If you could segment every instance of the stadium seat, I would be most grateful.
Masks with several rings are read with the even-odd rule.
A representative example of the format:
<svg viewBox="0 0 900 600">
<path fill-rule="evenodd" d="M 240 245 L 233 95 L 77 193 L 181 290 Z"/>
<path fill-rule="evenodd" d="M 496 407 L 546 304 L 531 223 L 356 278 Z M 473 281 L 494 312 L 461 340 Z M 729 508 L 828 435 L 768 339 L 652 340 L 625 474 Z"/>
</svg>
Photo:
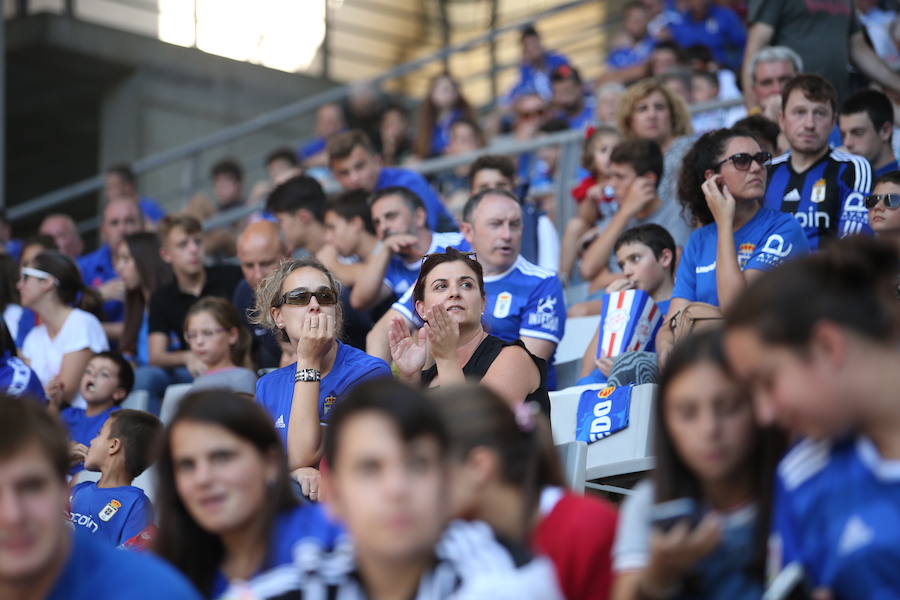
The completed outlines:
<svg viewBox="0 0 900 600">
<path fill-rule="evenodd" d="M 578 379 L 583 355 L 599 325 L 600 315 L 595 316 L 579 317 L 567 319 L 564 336 L 557 347 L 554 360 L 557 376 L 557 388 L 563 388 L 573 385 Z"/>
<path fill-rule="evenodd" d="M 583 493 L 585 488 L 585 481 L 587 450 L 587 443 L 580 441 L 574 441 L 563 444 L 557 445 L 556 449 L 559 455 L 562 466 L 566 484 L 569 489 L 577 493 Z"/>
</svg>

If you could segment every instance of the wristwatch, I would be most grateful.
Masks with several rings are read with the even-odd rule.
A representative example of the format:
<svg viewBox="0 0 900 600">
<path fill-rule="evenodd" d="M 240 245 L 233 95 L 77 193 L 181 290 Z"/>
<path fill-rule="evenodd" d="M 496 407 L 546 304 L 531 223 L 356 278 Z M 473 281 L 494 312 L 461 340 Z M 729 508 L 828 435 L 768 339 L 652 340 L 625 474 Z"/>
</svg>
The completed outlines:
<svg viewBox="0 0 900 600">
<path fill-rule="evenodd" d="M 300 382 L 317 382 L 321 381 L 321 371 L 316 369 L 308 368 L 296 370 L 295 379 L 295 383 Z"/>
</svg>

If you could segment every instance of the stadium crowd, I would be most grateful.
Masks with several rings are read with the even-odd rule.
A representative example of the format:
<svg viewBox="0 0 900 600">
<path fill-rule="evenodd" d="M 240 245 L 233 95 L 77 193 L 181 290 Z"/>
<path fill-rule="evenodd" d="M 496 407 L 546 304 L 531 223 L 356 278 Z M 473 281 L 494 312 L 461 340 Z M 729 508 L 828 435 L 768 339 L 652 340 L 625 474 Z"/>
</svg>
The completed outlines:
<svg viewBox="0 0 900 600">
<path fill-rule="evenodd" d="M 32 234 L 3 223 L 0 289 L 0 598 L 230 598 L 654 600 L 668 598 L 900 598 L 900 168 L 899 164 L 900 18 L 875 0 L 628 1 L 598 81 L 587 81 L 567 57 L 545 47 L 535 26 L 522 29 L 519 79 L 491 112 L 478 111 L 450 72 L 432 78 L 415 114 L 368 86 L 356 85 L 346 102 L 320 106 L 313 139 L 299 148 L 276 148 L 265 158 L 266 181 L 246 182 L 242 164 L 226 157 L 211 168 L 212 198 L 199 194 L 167 210 L 140 193 L 137 177 L 125 163 L 107 169 L 99 246 L 88 253 L 72 218 L 50 213 Z M 629 392 L 655 383 L 654 466 L 621 498 L 573 492 L 551 434 L 552 392 L 580 384 L 578 439 L 592 444 L 629 426 Z M 572 129 L 584 132 L 579 184 L 560 197 L 560 148 L 506 155 L 502 145 Z M 592 327 L 577 377 L 559 373 L 554 360 L 568 323 Z M 409 168 L 419 161 L 486 149 L 491 152 L 429 179 Z M 205 230 L 203 221 L 246 203 L 259 210 L 229 226 Z"/>
</svg>

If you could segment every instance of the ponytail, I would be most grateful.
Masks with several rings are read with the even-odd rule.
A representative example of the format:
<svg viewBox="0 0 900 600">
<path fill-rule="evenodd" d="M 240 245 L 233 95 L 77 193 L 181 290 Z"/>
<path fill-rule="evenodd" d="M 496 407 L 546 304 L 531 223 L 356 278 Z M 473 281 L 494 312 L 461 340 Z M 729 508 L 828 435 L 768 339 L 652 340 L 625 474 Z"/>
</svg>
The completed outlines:
<svg viewBox="0 0 900 600">
<path fill-rule="evenodd" d="M 57 281 L 56 292 L 59 299 L 63 304 L 76 307 L 92 314 L 102 320 L 103 316 L 102 307 L 103 301 L 98 291 L 84 284 L 82 277 L 77 265 L 70 257 L 56 250 L 45 250 L 37 255 L 34 259 L 34 267 L 52 275 Z"/>
<path fill-rule="evenodd" d="M 103 309 L 103 300 L 101 294 L 95 289 L 82 283 L 76 297 L 75 306 L 80 309 L 92 314 L 102 321 L 105 317 Z"/>
</svg>

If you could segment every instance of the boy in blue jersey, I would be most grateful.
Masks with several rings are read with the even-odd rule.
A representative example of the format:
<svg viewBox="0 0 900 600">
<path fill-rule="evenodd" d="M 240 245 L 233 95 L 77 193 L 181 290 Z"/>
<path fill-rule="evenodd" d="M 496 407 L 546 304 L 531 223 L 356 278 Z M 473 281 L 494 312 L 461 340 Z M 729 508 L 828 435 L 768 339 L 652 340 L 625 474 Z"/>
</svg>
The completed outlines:
<svg viewBox="0 0 900 600">
<path fill-rule="evenodd" d="M 333 136 L 329 141 L 327 147 L 330 168 L 338 182 L 344 190 L 362 189 L 368 192 L 376 192 L 389 187 L 404 187 L 420 198 L 426 209 L 428 229 L 439 232 L 457 231 L 458 227 L 455 220 L 441 201 L 437 193 L 428 183 L 423 176 L 411 170 L 382 166 L 381 161 L 368 137 L 361 130 L 352 130 Z"/>
<path fill-rule="evenodd" d="M 98 600 L 108 598 L 194 600 L 200 597 L 184 577 L 169 565 L 151 555 L 117 551 L 79 527 L 74 531 L 65 517 L 68 507 L 69 489 L 66 483 L 69 455 L 66 433 L 60 422 L 40 406 L 30 400 L 5 396 L 0 399 L 0 516 L 0 598 L 43 598 L 49 600 Z"/>
<path fill-rule="evenodd" d="M 146 528 L 152 521 L 152 505 L 142 489 L 132 486 L 132 482 L 150 465 L 151 455 L 162 429 L 162 424 L 155 416 L 143 411 L 124 409 L 111 414 L 104 424 L 99 434 L 92 440 L 85 459 L 85 470 L 99 471 L 101 476 L 98 482 L 86 481 L 73 486 L 70 500 L 70 519 L 76 528 L 83 527 L 97 537 L 114 546 L 120 546 Z"/>
<path fill-rule="evenodd" d="M 87 405 L 84 409 L 68 406 L 60 411 L 60 416 L 68 429 L 72 446 L 73 461 L 82 462 L 87 454 L 89 444 L 99 433 L 112 412 L 119 410 L 119 406 L 130 392 L 134 384 L 134 371 L 126 359 L 118 352 L 109 351 L 96 354 L 87 364 L 81 382 L 80 391 Z M 58 408 L 54 398 L 50 398 L 51 408 Z M 80 471 L 83 467 L 79 463 L 73 469 L 73 473 Z"/>
<path fill-rule="evenodd" d="M 872 168 L 864 157 L 830 149 L 827 139 L 835 124 L 837 97 L 834 87 L 819 75 L 803 74 L 792 79 L 784 88 L 780 126 L 790 148 L 788 152 L 772 160 L 769 166 L 769 180 L 764 203 L 765 207 L 794 215 L 804 230 L 811 249 L 816 249 L 833 239 L 869 231 L 863 198 L 870 192 L 872 180 Z"/>
<path fill-rule="evenodd" d="M 894 107 L 889 98 L 882 92 L 872 89 L 866 89 L 855 93 L 842 104 L 839 119 L 839 124 L 844 145 L 849 152 L 866 158 L 870 163 L 876 179 L 883 174 L 899 169 L 893 149 Z"/>
</svg>

